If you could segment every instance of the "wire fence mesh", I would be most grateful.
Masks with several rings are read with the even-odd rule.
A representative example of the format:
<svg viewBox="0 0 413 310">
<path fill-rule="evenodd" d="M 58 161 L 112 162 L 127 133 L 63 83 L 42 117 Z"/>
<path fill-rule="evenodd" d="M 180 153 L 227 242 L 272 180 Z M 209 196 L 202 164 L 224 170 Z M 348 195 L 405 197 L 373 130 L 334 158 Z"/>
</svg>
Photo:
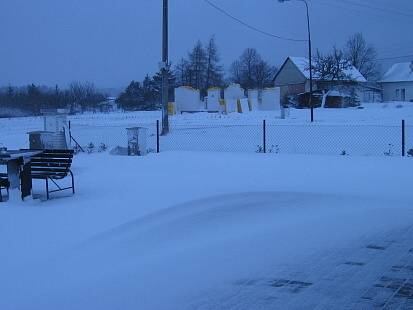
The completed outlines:
<svg viewBox="0 0 413 310">
<path fill-rule="evenodd" d="M 161 150 L 201 151 L 244 152 L 252 152 L 257 151 L 262 144 L 262 127 L 255 125 L 215 125 L 211 126 L 203 125 L 190 126 L 180 125 L 172 125 L 170 128 L 170 134 L 161 138 Z"/>
<path fill-rule="evenodd" d="M 406 141 L 405 145 L 406 147 L 406 154 L 409 156 L 413 157 L 413 125 L 406 125 L 405 129 L 406 135 L 405 133 Z"/>
<path fill-rule="evenodd" d="M 394 156 L 401 155 L 402 146 L 401 133 L 401 126 L 355 125 L 344 124 L 338 125 L 330 125 L 308 124 L 306 125 L 269 125 L 267 129 L 267 149 L 271 152 L 291 154 L 309 154 L 332 155 L 343 155 L 376 156 L 383 155 Z"/>
<path fill-rule="evenodd" d="M 402 156 L 402 125 L 379 125 L 357 124 L 281 124 L 257 122 L 256 124 L 241 125 L 235 124 L 212 124 L 208 125 L 196 124 L 171 124 L 169 135 L 159 136 L 159 143 L 160 151 L 194 151 L 263 153 L 290 154 L 339 155 L 372 156 Z M 91 143 L 96 147 L 103 143 L 108 149 L 127 145 L 126 127 L 143 127 L 148 129 L 147 140 L 146 144 L 149 152 L 157 152 L 157 121 L 148 123 L 136 123 L 108 126 L 93 126 L 82 124 L 72 126 L 72 135 L 81 146 L 86 147 Z M 413 125 L 405 124 L 405 144 L 406 156 L 409 151 L 413 152 Z"/>
</svg>

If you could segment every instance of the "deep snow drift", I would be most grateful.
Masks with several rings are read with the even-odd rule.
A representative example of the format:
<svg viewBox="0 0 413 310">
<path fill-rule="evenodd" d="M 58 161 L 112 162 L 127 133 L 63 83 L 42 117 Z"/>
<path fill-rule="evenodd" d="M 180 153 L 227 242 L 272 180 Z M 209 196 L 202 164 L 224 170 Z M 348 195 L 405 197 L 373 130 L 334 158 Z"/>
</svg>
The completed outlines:
<svg viewBox="0 0 413 310">
<path fill-rule="evenodd" d="M 286 156 L 269 154 L 193 153 L 165 153 L 140 158 L 113 156 L 106 154 L 79 155 L 74 159 L 74 171 L 77 182 L 77 193 L 74 197 L 62 193 L 50 201 L 35 201 L 0 205 L 0 242 L 5 250 L 0 252 L 1 277 L 0 282 L 0 309 L 254 309 L 295 308 L 305 305 L 344 306 L 352 307 L 383 272 L 385 262 L 379 263 L 372 254 L 363 252 L 367 244 L 400 238 L 399 232 L 412 226 L 413 218 L 411 183 L 412 160 L 408 158 L 342 157 L 314 156 Z M 357 260 L 367 264 L 368 276 L 361 275 L 346 282 L 335 274 L 337 267 L 350 260 L 355 253 L 359 253 Z M 312 284 L 300 294 L 287 294 L 277 291 L 273 281 L 285 278 Z M 402 253 L 400 245 L 388 255 L 396 258 Z M 37 183 L 35 189 L 38 194 L 43 191 L 43 183 Z"/>
</svg>

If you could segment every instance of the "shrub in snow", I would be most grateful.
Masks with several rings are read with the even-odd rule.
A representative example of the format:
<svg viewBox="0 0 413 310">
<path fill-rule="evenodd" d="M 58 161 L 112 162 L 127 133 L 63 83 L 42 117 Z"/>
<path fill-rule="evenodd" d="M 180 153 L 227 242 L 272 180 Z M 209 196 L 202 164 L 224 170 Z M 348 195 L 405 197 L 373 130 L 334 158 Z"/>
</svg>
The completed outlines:
<svg viewBox="0 0 413 310">
<path fill-rule="evenodd" d="M 272 145 L 269 150 L 269 153 L 279 154 L 280 150 L 279 146 L 277 145 L 273 146 L 275 145 Z"/>
<path fill-rule="evenodd" d="M 89 154 L 93 152 L 95 148 L 94 144 L 91 142 L 87 145 L 87 151 Z"/>
<path fill-rule="evenodd" d="M 407 152 L 407 155 L 411 157 L 413 157 L 413 149 L 409 149 Z"/>
<path fill-rule="evenodd" d="M 340 155 L 344 156 L 349 155 L 344 149 L 340 154 Z"/>
<path fill-rule="evenodd" d="M 258 145 L 257 148 L 258 149 L 254 152 L 259 153 L 264 153 L 264 149 L 263 146 Z"/>
<path fill-rule="evenodd" d="M 395 106 L 397 107 L 395 108 L 403 108 L 403 105 L 399 104 Z"/>
<path fill-rule="evenodd" d="M 393 156 L 393 152 L 392 148 L 393 150 L 393 145 L 391 144 L 389 144 L 389 149 L 386 151 L 384 153 L 385 156 Z"/>
<path fill-rule="evenodd" d="M 100 143 L 99 147 L 98 152 L 105 152 L 107 149 L 108 148 L 106 144 L 104 143 Z"/>
<path fill-rule="evenodd" d="M 73 148 L 74 154 L 77 154 L 81 152 L 81 150 L 80 146 L 76 144 Z"/>
</svg>

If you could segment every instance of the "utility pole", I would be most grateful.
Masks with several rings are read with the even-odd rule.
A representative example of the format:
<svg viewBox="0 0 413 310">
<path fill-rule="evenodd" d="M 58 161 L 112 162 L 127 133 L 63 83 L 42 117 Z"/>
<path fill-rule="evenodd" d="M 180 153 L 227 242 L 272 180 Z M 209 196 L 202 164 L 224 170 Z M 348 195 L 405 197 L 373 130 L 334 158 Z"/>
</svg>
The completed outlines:
<svg viewBox="0 0 413 310">
<path fill-rule="evenodd" d="M 307 1 L 302 1 L 305 3 L 307 16 L 308 39 L 308 47 L 309 59 L 310 87 L 310 91 L 309 104 L 311 111 L 311 122 L 314 122 L 314 109 L 312 100 L 313 92 L 313 76 L 312 71 L 313 73 L 312 62 L 312 52 L 311 35 L 310 24 L 309 9 Z"/>
<path fill-rule="evenodd" d="M 307 22 L 308 40 L 308 49 L 309 65 L 310 85 L 309 108 L 310 106 L 311 112 L 311 122 L 314 122 L 314 108 L 312 99 L 313 93 L 313 78 L 312 57 L 312 49 L 311 36 L 310 21 L 309 8 L 307 0 L 296 0 L 304 3 L 306 7 Z M 291 0 L 277 0 L 281 3 L 282 3 L 286 2 Z"/>
<path fill-rule="evenodd" d="M 161 135 L 167 135 L 169 132 L 168 103 L 169 101 L 168 69 L 169 69 L 168 57 L 169 59 L 168 52 L 168 0 L 163 0 L 163 32 L 162 55 L 162 63 L 161 67 L 162 73 L 162 131 Z"/>
</svg>

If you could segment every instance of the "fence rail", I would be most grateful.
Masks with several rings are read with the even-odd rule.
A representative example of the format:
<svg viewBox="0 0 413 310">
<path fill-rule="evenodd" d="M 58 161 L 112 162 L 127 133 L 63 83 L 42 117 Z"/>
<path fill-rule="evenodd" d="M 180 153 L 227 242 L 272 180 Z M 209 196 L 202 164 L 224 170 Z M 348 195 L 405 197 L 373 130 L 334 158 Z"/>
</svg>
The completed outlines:
<svg viewBox="0 0 413 310">
<path fill-rule="evenodd" d="M 140 124 L 133 123 L 129 125 L 146 127 L 148 131 L 147 145 L 150 152 L 175 151 L 247 152 L 286 154 L 350 155 L 363 156 L 398 156 L 413 155 L 413 127 L 400 120 L 400 124 L 388 125 L 344 124 L 322 124 L 318 123 L 296 124 L 278 124 L 265 120 L 257 123 L 244 125 L 214 124 L 203 125 L 195 124 L 170 124 L 170 134 L 160 137 L 160 122 Z M 103 143 L 109 148 L 120 146 L 125 146 L 127 142 L 125 125 L 121 126 L 94 126 L 81 125 L 72 127 L 72 133 L 80 145 L 85 146 L 92 142 L 96 146 Z"/>
</svg>

